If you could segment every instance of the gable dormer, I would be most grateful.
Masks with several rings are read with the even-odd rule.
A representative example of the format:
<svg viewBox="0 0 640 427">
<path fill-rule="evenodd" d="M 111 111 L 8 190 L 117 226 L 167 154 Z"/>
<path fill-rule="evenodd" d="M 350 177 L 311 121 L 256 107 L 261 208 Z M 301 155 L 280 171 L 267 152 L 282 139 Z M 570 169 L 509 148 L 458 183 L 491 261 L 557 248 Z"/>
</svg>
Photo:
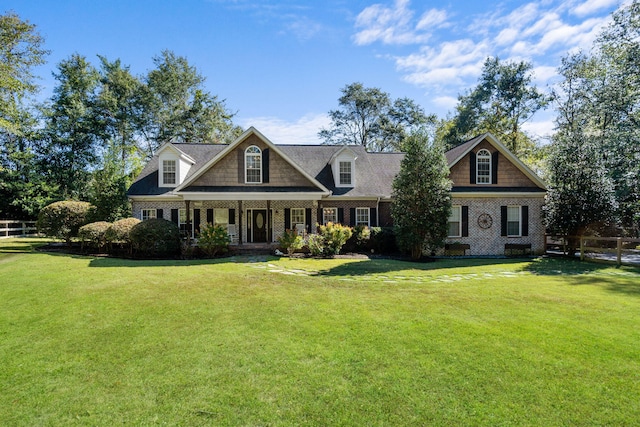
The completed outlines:
<svg viewBox="0 0 640 427">
<path fill-rule="evenodd" d="M 193 159 L 170 143 L 167 143 L 158 150 L 158 187 L 177 187 L 184 181 L 190 169 L 196 163 Z"/>
<path fill-rule="evenodd" d="M 351 188 L 355 187 L 356 163 L 357 155 L 352 149 L 346 146 L 333 155 L 330 161 L 334 180 L 335 188 Z"/>
</svg>

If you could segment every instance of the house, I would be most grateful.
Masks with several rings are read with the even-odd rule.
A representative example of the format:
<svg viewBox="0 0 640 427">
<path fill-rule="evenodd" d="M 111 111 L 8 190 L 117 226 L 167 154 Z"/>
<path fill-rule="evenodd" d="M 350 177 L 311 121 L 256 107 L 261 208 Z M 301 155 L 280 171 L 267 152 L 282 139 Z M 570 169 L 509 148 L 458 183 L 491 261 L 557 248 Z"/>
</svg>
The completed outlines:
<svg viewBox="0 0 640 427">
<path fill-rule="evenodd" d="M 400 168 L 403 153 L 369 153 L 361 146 L 295 145 L 276 145 L 252 126 L 232 143 L 227 145 L 167 143 L 161 147 L 129 189 L 128 195 L 132 202 L 133 215 L 143 220 L 160 217 L 175 222 L 183 232 L 196 236 L 201 226 L 208 223 L 222 224 L 228 228 L 233 244 L 274 242 L 287 229 L 296 229 L 301 233 L 314 233 L 317 223 L 338 222 L 346 225 L 391 226 L 392 181 Z M 506 243 L 531 245 L 533 252 L 542 252 L 544 231 L 541 219 L 541 209 L 546 188 L 539 178 L 489 133 L 448 151 L 447 156 L 453 182 L 453 213 L 449 221 L 451 242 L 468 245 L 467 255 L 487 255 L 504 253 Z"/>
</svg>

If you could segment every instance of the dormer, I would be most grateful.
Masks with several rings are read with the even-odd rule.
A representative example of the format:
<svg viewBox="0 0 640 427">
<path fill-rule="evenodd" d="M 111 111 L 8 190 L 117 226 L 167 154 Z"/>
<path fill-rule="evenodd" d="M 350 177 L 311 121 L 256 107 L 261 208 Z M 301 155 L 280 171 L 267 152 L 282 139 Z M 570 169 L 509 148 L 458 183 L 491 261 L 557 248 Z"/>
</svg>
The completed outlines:
<svg viewBox="0 0 640 427">
<path fill-rule="evenodd" d="M 190 169 L 196 162 L 189 156 L 170 143 L 167 143 L 158 150 L 158 187 L 176 187 L 184 181 Z"/>
<path fill-rule="evenodd" d="M 357 156 L 353 150 L 347 146 L 345 146 L 332 156 L 330 162 L 334 179 L 335 187 L 340 188 L 351 188 L 355 187 L 355 163 Z"/>
</svg>

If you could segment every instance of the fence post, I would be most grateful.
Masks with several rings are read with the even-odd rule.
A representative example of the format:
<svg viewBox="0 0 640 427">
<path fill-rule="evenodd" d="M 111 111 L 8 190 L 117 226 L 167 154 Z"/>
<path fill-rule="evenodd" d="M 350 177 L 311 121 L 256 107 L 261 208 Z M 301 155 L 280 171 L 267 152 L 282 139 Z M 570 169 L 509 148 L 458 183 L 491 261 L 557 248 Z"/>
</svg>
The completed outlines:
<svg viewBox="0 0 640 427">
<path fill-rule="evenodd" d="M 617 266 L 621 266 L 622 261 L 621 257 L 622 253 L 622 239 L 623 238 L 619 237 L 617 239 Z"/>
</svg>

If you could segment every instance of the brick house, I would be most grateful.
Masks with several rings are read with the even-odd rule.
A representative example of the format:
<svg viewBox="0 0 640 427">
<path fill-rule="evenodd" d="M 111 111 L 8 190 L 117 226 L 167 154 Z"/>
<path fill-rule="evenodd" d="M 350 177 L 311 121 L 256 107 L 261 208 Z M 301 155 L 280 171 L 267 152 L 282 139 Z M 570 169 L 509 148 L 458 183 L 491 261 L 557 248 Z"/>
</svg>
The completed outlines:
<svg viewBox="0 0 640 427">
<path fill-rule="evenodd" d="M 338 222 L 346 225 L 391 226 L 392 181 L 400 168 L 403 153 L 370 153 L 360 146 L 298 145 L 276 145 L 252 126 L 232 143 L 227 145 L 167 143 L 158 150 L 128 191 L 134 216 L 143 219 L 162 217 L 177 223 L 181 230 L 195 236 L 204 224 L 215 223 L 227 226 L 234 244 L 275 242 L 285 229 L 297 229 L 302 233 L 314 233 L 317 223 Z M 541 220 L 541 207 L 546 189 L 539 178 L 489 133 L 448 151 L 447 156 L 453 182 L 453 213 L 449 223 L 451 241 L 469 245 L 468 254 L 479 255 L 502 254 L 506 242 L 531 244 L 534 252 L 542 251 L 544 231 Z"/>
</svg>

